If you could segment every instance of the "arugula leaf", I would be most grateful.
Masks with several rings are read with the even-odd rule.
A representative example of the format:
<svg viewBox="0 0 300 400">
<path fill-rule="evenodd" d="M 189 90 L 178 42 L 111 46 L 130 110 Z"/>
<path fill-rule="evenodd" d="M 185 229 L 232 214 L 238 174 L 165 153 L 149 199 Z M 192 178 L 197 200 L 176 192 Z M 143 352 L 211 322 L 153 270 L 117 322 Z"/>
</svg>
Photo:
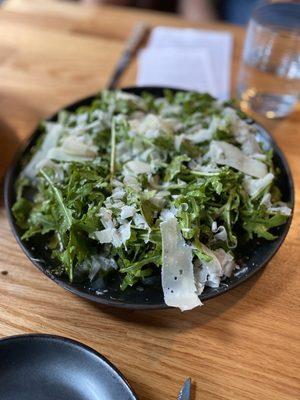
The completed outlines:
<svg viewBox="0 0 300 400">
<path fill-rule="evenodd" d="M 161 254 L 149 254 L 145 255 L 143 259 L 129 266 L 121 268 L 120 271 L 122 274 L 126 274 L 121 285 L 121 289 L 124 290 L 129 286 L 133 286 L 136 283 L 141 279 L 152 275 L 152 269 L 148 267 L 147 269 L 142 268 L 147 265 L 155 264 L 157 266 L 161 266 Z"/>
<path fill-rule="evenodd" d="M 261 238 L 268 240 L 274 240 L 277 236 L 270 232 L 270 229 L 279 226 L 283 224 L 287 221 L 287 216 L 278 214 L 274 215 L 269 214 L 261 208 L 255 210 L 254 208 L 249 214 L 249 211 L 244 213 L 244 217 L 243 226 L 247 233 L 249 238 L 252 239 L 256 235 Z"/>
<path fill-rule="evenodd" d="M 45 178 L 49 185 L 49 186 L 53 192 L 54 197 L 57 204 L 58 205 L 57 210 L 59 213 L 61 217 L 61 229 L 65 231 L 70 229 L 73 223 L 72 212 L 71 210 L 67 208 L 62 197 L 62 195 L 49 176 L 44 170 L 39 171 L 44 178 Z"/>
<path fill-rule="evenodd" d="M 29 228 L 28 227 L 28 221 L 32 208 L 32 203 L 28 200 L 24 198 L 20 197 L 15 203 L 12 208 L 13 213 L 18 225 L 23 229 Z"/>
<path fill-rule="evenodd" d="M 61 252 L 56 250 L 54 254 L 60 259 L 64 266 L 68 275 L 70 282 L 72 282 L 74 277 L 74 266 L 78 265 L 88 258 L 90 254 L 89 247 L 87 243 L 87 239 L 82 231 L 78 230 L 76 226 L 73 226 L 70 230 L 69 234 L 69 238 L 66 248 Z"/>
<path fill-rule="evenodd" d="M 140 200 L 140 206 L 141 212 L 146 221 L 149 226 L 152 226 L 154 222 L 155 214 L 154 216 L 155 213 L 158 209 L 150 200 L 144 197 L 143 196 Z"/>
<path fill-rule="evenodd" d="M 190 157 L 186 156 L 188 155 L 182 154 L 184 155 L 181 155 L 174 157 L 169 166 L 166 168 L 164 180 L 167 182 L 172 181 L 176 176 L 176 175 L 180 173 L 183 163 L 183 162 L 187 162 L 190 161 Z"/>
<path fill-rule="evenodd" d="M 194 253 L 201 263 L 203 262 L 208 263 L 212 261 L 212 256 L 208 255 L 203 248 L 203 247 L 198 239 L 196 239 L 193 244 L 193 251 Z"/>
</svg>

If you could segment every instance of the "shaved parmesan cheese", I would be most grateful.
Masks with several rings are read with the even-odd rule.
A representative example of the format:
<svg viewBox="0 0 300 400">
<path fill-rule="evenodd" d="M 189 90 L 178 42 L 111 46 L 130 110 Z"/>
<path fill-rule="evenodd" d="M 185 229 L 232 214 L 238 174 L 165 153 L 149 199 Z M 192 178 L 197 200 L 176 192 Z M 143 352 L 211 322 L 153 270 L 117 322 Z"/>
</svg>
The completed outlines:
<svg viewBox="0 0 300 400">
<path fill-rule="evenodd" d="M 212 287 L 219 287 L 222 276 L 230 277 L 233 271 L 237 266 L 232 255 L 226 252 L 221 248 L 214 251 L 209 249 L 203 243 L 201 245 L 205 253 L 213 259 L 208 262 L 202 262 L 201 266 L 195 263 L 194 274 L 195 272 L 195 282 L 198 289 L 198 295 L 202 292 L 205 286 L 206 285 Z"/>
<path fill-rule="evenodd" d="M 171 218 L 176 217 L 176 215 L 178 211 L 175 207 L 176 206 L 173 206 L 169 209 L 163 209 L 160 214 L 160 217 L 162 221 L 166 221 Z"/>
<path fill-rule="evenodd" d="M 183 135 L 183 138 L 188 140 L 192 142 L 193 143 L 198 144 L 212 139 L 213 133 L 214 132 L 209 129 L 200 129 L 200 130 L 192 134 L 189 134 Z"/>
<path fill-rule="evenodd" d="M 285 205 L 281 205 L 283 206 L 273 206 L 268 208 L 268 210 L 270 213 L 279 214 L 287 216 L 290 216 L 291 214 L 291 208 Z"/>
<path fill-rule="evenodd" d="M 191 309 L 202 304 L 197 294 L 197 290 L 194 281 L 194 277 L 192 259 L 192 248 L 186 244 L 181 234 L 176 218 L 173 217 L 160 224 L 160 228 L 162 237 L 162 284 L 165 303 L 170 306 L 178 307 L 183 311 Z"/>
<path fill-rule="evenodd" d="M 211 227 L 212 232 L 214 233 L 218 232 L 217 231 L 218 226 L 217 228 L 217 222 L 215 221 L 213 221 Z"/>
<path fill-rule="evenodd" d="M 234 258 L 230 253 L 224 251 L 224 249 L 220 248 L 214 251 L 215 256 L 217 257 L 221 265 L 222 271 L 224 276 L 229 277 L 231 276 L 234 269 L 237 268 L 237 264 L 235 263 Z"/>
<path fill-rule="evenodd" d="M 266 154 L 257 153 L 253 153 L 255 154 L 252 154 L 252 158 L 254 158 L 260 161 L 266 161 L 267 159 L 267 158 Z"/>
<path fill-rule="evenodd" d="M 90 144 L 84 143 L 83 138 L 81 137 L 72 136 L 68 136 L 64 141 L 62 145 L 62 148 L 66 154 L 88 157 L 96 157 L 97 155 L 97 147 Z"/>
<path fill-rule="evenodd" d="M 108 228 L 100 231 L 96 231 L 95 234 L 96 238 L 98 239 L 100 243 L 104 244 L 105 243 L 110 243 L 112 242 L 112 238 L 115 228 Z"/>
<path fill-rule="evenodd" d="M 117 270 L 117 265 L 114 259 L 113 258 L 109 258 L 109 259 L 102 256 L 101 256 L 96 255 L 91 257 L 90 267 L 89 274 L 89 279 L 92 281 L 99 272 L 100 270 L 106 272 L 113 269 Z"/>
<path fill-rule="evenodd" d="M 273 182 L 274 176 L 272 173 L 269 173 L 262 178 L 258 179 L 254 179 L 248 176 L 245 177 L 243 182 L 245 188 L 247 192 L 251 197 L 255 197 L 260 193 L 268 186 Z"/>
<path fill-rule="evenodd" d="M 201 164 L 197 169 L 198 171 L 206 173 L 215 173 L 220 171 L 220 168 L 215 163 L 211 162 L 210 164 L 201 166 Z"/>
<path fill-rule="evenodd" d="M 46 156 L 48 159 L 57 161 L 66 162 L 83 162 L 90 161 L 94 158 L 92 157 L 82 156 L 76 155 L 72 155 L 65 152 L 61 147 L 57 147 L 49 150 Z"/>
<path fill-rule="evenodd" d="M 186 139 L 196 144 L 202 143 L 206 141 L 210 141 L 213 137 L 213 136 L 217 129 L 223 129 L 227 126 L 224 126 L 224 120 L 221 119 L 215 116 L 214 115 L 209 126 L 207 129 L 202 129 L 202 128 L 197 130 L 192 133 L 183 135 L 185 140 Z"/>
<path fill-rule="evenodd" d="M 36 168 L 38 171 L 44 168 L 57 168 L 55 167 L 59 164 L 54 163 L 53 161 L 46 158 L 44 159 L 43 159 L 39 162 L 37 163 Z"/>
<path fill-rule="evenodd" d="M 155 139 L 159 137 L 160 135 L 160 134 L 159 130 L 149 130 L 144 134 L 146 138 L 151 139 Z"/>
<path fill-rule="evenodd" d="M 126 241 L 130 238 L 131 234 L 131 222 L 126 222 L 118 228 L 114 233 L 112 242 L 113 246 L 117 247 L 121 247 L 121 245 L 126 243 Z"/>
<path fill-rule="evenodd" d="M 137 213 L 135 213 L 133 217 L 133 221 L 136 227 L 143 229 L 149 229 L 149 225 L 147 223 L 145 219 L 141 214 Z"/>
<path fill-rule="evenodd" d="M 222 267 L 215 253 L 203 244 L 201 242 L 201 246 L 206 254 L 212 258 L 212 260 L 208 262 L 202 261 L 202 278 L 207 286 L 214 287 L 219 287 L 220 281 L 223 274 Z"/>
<path fill-rule="evenodd" d="M 218 229 L 217 233 L 215 235 L 215 239 L 217 240 L 224 241 L 226 242 L 228 237 L 226 229 L 224 226 L 219 226 Z"/>
<path fill-rule="evenodd" d="M 121 247 L 121 245 L 126 243 L 126 241 L 130 238 L 131 234 L 131 224 L 130 222 L 126 222 L 118 228 L 107 228 L 101 231 L 97 231 L 95 232 L 95 236 L 99 241 L 101 244 L 110 243 L 115 247 Z"/>
<path fill-rule="evenodd" d="M 272 206 L 271 199 L 271 195 L 270 193 L 266 193 L 262 198 L 260 204 L 264 205 L 271 214 L 279 214 L 287 216 L 290 216 L 292 211 L 290 207 L 289 207 L 283 202 L 279 202 L 273 205 Z"/>
<path fill-rule="evenodd" d="M 112 181 L 112 185 L 114 188 L 118 188 L 123 186 L 123 184 L 120 180 L 114 179 Z"/>
<path fill-rule="evenodd" d="M 151 171 L 151 166 L 148 164 L 144 162 L 137 160 L 133 160 L 128 162 L 127 162 L 125 166 L 125 170 L 124 173 L 136 175 L 146 173 L 150 173 Z"/>
<path fill-rule="evenodd" d="M 57 146 L 58 141 L 62 132 L 63 127 L 59 124 L 49 122 L 45 124 L 45 128 L 47 133 L 41 146 L 38 150 L 33 156 L 30 161 L 23 170 L 22 175 L 23 175 L 31 179 L 35 177 L 38 171 L 37 167 L 40 162 L 46 158 L 48 158 L 47 154 L 49 150 Z"/>
<path fill-rule="evenodd" d="M 180 148 L 182 143 L 184 139 L 184 135 L 182 134 L 180 135 L 176 135 L 174 138 L 174 144 L 176 151 L 180 151 Z"/>
<path fill-rule="evenodd" d="M 165 205 L 166 201 L 166 199 L 170 194 L 170 192 L 165 190 L 164 190 L 157 192 L 154 196 L 149 199 L 150 202 L 156 206 L 156 207 L 161 208 Z"/>
<path fill-rule="evenodd" d="M 265 207 L 270 207 L 272 206 L 271 201 L 271 194 L 269 193 L 265 193 L 267 194 L 263 194 L 265 195 L 263 196 L 261 201 L 260 204 L 267 206 Z"/>
<path fill-rule="evenodd" d="M 117 188 L 113 189 L 111 197 L 114 199 L 119 200 L 121 199 L 125 196 L 125 192 L 123 188 L 121 187 L 115 187 Z"/>
<path fill-rule="evenodd" d="M 204 290 L 207 279 L 207 275 L 206 270 L 203 269 L 198 259 L 194 263 L 194 281 L 196 288 L 198 297 L 199 296 L 200 296 L 203 291 Z"/>
<path fill-rule="evenodd" d="M 141 161 L 147 162 L 152 154 L 153 157 L 154 152 L 152 148 L 150 148 L 146 150 L 141 153 L 139 158 L 140 158 Z"/>
<path fill-rule="evenodd" d="M 157 132 L 162 131 L 168 134 L 172 134 L 174 130 L 174 121 L 171 119 L 162 118 L 162 117 L 152 114 L 148 114 L 142 121 L 139 125 L 138 128 L 138 132 L 141 134 L 146 134 L 149 132 Z"/>
<path fill-rule="evenodd" d="M 265 164 L 242 153 L 242 151 L 237 147 L 229 143 L 222 141 L 212 141 L 207 156 L 209 158 L 218 164 L 225 165 L 231 167 L 251 176 L 262 178 L 267 174 L 267 168 Z"/>
<path fill-rule="evenodd" d="M 239 117 L 234 109 L 227 107 L 222 113 L 224 117 L 230 124 L 232 129 L 231 130 L 237 142 L 241 144 L 241 150 L 244 154 L 249 156 L 253 156 L 253 158 L 258 158 L 257 155 L 263 156 L 259 143 L 255 137 L 255 128 Z"/>
<path fill-rule="evenodd" d="M 161 114 L 163 117 L 176 116 L 180 115 L 181 113 L 181 107 L 178 105 L 170 105 L 169 103 L 165 104 L 167 103 L 163 104 L 163 108 L 161 110 Z"/>
<path fill-rule="evenodd" d="M 99 214 L 101 222 L 105 229 L 106 228 L 114 228 L 114 224 L 112 220 L 112 211 L 107 209 L 108 208 L 102 207 L 101 206 Z"/>
<path fill-rule="evenodd" d="M 192 159 L 192 160 L 188 162 L 188 167 L 189 169 L 198 171 L 201 170 L 202 164 L 201 166 L 202 162 L 202 157 L 200 156 L 198 157 L 196 158 L 198 159 Z"/>
<path fill-rule="evenodd" d="M 254 136 L 249 134 L 249 135 L 246 140 L 242 143 L 242 152 L 245 154 L 250 156 L 256 154 L 257 156 L 260 152 L 261 151 L 258 143 Z"/>
<path fill-rule="evenodd" d="M 90 130 L 96 129 L 99 130 L 104 129 L 107 124 L 106 125 L 101 122 L 102 121 L 96 120 L 89 124 L 85 124 L 83 125 L 79 123 L 76 127 L 72 128 L 69 128 L 69 131 L 71 135 L 75 137 L 80 135 L 81 133 L 86 132 Z"/>
<path fill-rule="evenodd" d="M 144 101 L 141 97 L 127 92 L 119 91 L 117 92 L 116 93 L 116 99 L 119 100 L 131 101 L 133 103 L 138 107 L 143 110 L 147 109 L 146 108 L 146 105 Z"/>
<path fill-rule="evenodd" d="M 125 186 L 127 186 L 137 191 L 142 189 L 136 177 L 134 176 L 129 175 L 125 175 L 124 178 L 123 182 Z"/>
<path fill-rule="evenodd" d="M 227 233 L 226 229 L 223 225 L 217 226 L 217 222 L 215 221 L 213 221 L 211 228 L 212 232 L 215 234 L 215 238 L 216 240 L 227 241 Z"/>
<path fill-rule="evenodd" d="M 82 113 L 72 116 L 77 123 L 77 125 L 86 127 L 87 125 L 89 114 L 88 112 L 83 112 L 85 113 Z"/>
<path fill-rule="evenodd" d="M 131 206 L 124 206 L 121 211 L 120 217 L 122 218 L 120 219 L 125 219 L 131 217 L 133 217 L 136 211 L 135 207 Z"/>
<path fill-rule="evenodd" d="M 175 147 L 177 151 L 179 151 L 181 144 L 183 140 L 187 140 L 193 143 L 198 144 L 202 143 L 206 141 L 210 141 L 213 137 L 213 135 L 217 129 L 220 122 L 219 118 L 213 117 L 213 118 L 210 125 L 207 129 L 204 129 L 200 127 L 196 130 L 194 130 L 190 133 L 180 134 L 182 135 L 177 135 L 175 138 Z"/>
</svg>

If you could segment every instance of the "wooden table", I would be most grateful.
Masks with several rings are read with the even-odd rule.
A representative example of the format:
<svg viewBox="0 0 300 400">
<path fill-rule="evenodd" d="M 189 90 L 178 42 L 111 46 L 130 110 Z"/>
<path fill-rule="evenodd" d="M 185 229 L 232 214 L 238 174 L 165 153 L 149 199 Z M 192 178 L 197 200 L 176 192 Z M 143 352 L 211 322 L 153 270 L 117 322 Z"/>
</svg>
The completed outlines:
<svg viewBox="0 0 300 400">
<path fill-rule="evenodd" d="M 141 400 L 174 400 L 185 377 L 190 376 L 195 384 L 194 399 L 246 399 L 283 400 L 300 398 L 299 381 L 299 285 L 300 258 L 299 196 L 290 233 L 279 252 L 262 272 L 228 294 L 207 302 L 203 308 L 184 313 L 177 310 L 147 312 L 112 309 L 95 305 L 66 292 L 39 272 L 24 256 L 11 234 L 2 203 L 0 210 L 0 302 L 0 336 L 37 332 L 51 333 L 74 338 L 91 346 L 108 357 L 125 375 Z M 141 19 L 155 25 L 192 26 L 179 18 L 160 14 L 108 8 L 80 8 L 74 4 L 53 3 L 48 0 L 13 0 L 6 3 L 0 14 L 0 175 L 2 174 L 19 143 L 27 137 L 38 120 L 64 105 L 102 88 L 121 51 L 123 41 L 134 24 Z M 299 111 L 287 119 L 275 122 L 262 121 L 270 130 L 287 156 L 294 176 L 297 194 L 300 187 L 300 146 Z M 235 78 L 243 37 L 241 28 L 211 24 L 206 26 L 213 29 L 226 29 L 234 33 L 235 45 L 233 65 L 233 78 Z M 134 63 L 124 76 L 121 85 L 134 84 L 136 68 Z"/>
</svg>

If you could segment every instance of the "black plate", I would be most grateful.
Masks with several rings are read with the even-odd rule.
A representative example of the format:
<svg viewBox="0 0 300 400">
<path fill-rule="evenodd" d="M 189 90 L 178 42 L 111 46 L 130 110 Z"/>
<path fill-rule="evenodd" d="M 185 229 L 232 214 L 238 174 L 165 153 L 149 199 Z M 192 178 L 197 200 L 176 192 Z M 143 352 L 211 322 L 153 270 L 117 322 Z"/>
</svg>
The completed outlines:
<svg viewBox="0 0 300 400">
<path fill-rule="evenodd" d="M 35 266 L 61 286 L 74 293 L 90 300 L 107 305 L 135 309 L 147 309 L 166 308 L 163 297 L 159 276 L 147 283 L 133 288 L 129 288 L 123 293 L 119 288 L 118 278 L 109 282 L 97 281 L 93 283 L 69 283 L 67 278 L 55 276 L 49 272 L 49 266 L 53 265 L 50 253 L 46 251 L 43 239 L 33 239 L 28 242 L 21 241 L 22 233 L 11 212 L 11 208 L 15 201 L 15 192 L 14 185 L 21 168 L 21 160 L 30 150 L 38 138 L 40 133 L 37 129 L 22 151 L 17 156 L 15 161 L 7 173 L 5 183 L 5 204 L 11 227 L 17 241 L 25 253 Z M 277 229 L 278 238 L 271 242 L 263 240 L 257 240 L 247 244 L 246 248 L 240 250 L 243 262 L 240 270 L 233 274 L 231 278 L 222 282 L 219 288 L 212 288 L 206 287 L 200 298 L 204 300 L 214 297 L 231 289 L 250 277 L 266 264 L 274 255 L 282 243 L 289 229 L 291 221 L 291 217 L 288 222 Z M 294 190 L 292 177 L 285 157 L 269 133 L 262 126 L 255 124 L 259 131 L 258 136 L 266 148 L 273 148 L 275 165 L 282 171 L 277 183 L 283 194 L 283 200 L 290 203 L 293 208 L 294 202 Z M 140 95 L 145 90 L 156 96 L 160 96 L 164 93 L 162 88 L 146 87 L 133 87 L 122 89 L 128 92 Z M 80 106 L 89 104 L 93 98 L 93 95 L 66 108 L 71 111 Z M 55 120 L 56 114 L 49 120 Z"/>
<path fill-rule="evenodd" d="M 68 400 L 137 400 L 136 396 L 123 376 L 107 359 L 87 346 L 73 340 L 56 336 L 35 334 L 15 336 L 0 340 L 0 400 Z"/>
</svg>

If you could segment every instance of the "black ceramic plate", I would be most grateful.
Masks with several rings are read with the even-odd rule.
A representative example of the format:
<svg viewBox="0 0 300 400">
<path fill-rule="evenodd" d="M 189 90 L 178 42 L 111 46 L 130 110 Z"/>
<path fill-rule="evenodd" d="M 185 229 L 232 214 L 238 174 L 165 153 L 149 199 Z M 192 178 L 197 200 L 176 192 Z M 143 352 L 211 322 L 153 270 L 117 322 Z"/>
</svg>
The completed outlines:
<svg viewBox="0 0 300 400">
<path fill-rule="evenodd" d="M 100 303 L 113 306 L 136 309 L 147 309 L 166 308 L 163 297 L 159 276 L 142 285 L 133 288 L 129 288 L 122 292 L 119 288 L 118 278 L 106 282 L 98 281 L 91 283 L 74 283 L 70 284 L 66 278 L 53 275 L 49 272 L 49 268 L 54 262 L 45 248 L 43 237 L 26 242 L 21 240 L 22 233 L 16 223 L 11 211 L 11 208 L 15 201 L 15 192 L 14 185 L 21 168 L 21 161 L 35 143 L 39 136 L 37 129 L 22 151 L 16 158 L 14 163 L 7 173 L 5 184 L 5 203 L 8 216 L 13 232 L 19 244 L 25 253 L 36 266 L 49 277 L 61 286 L 74 293 L 90 300 Z M 231 289 L 247 279 L 255 273 L 269 261 L 280 247 L 289 229 L 291 218 L 288 222 L 276 230 L 278 238 L 271 242 L 261 240 L 251 241 L 244 249 L 240 248 L 241 268 L 231 278 L 223 281 L 219 288 L 205 288 L 200 298 L 204 300 L 214 297 Z M 274 164 L 282 170 L 277 183 L 283 194 L 283 200 L 289 202 L 293 208 L 294 200 L 294 193 L 292 177 L 285 157 L 270 135 L 264 128 L 256 124 L 259 132 L 258 136 L 266 148 L 272 148 L 274 152 Z M 160 96 L 164 93 L 162 88 L 144 87 L 123 88 L 130 93 L 140 94 L 145 90 L 156 96 Z M 78 106 L 89 104 L 93 97 L 89 97 L 66 108 L 74 111 Z M 56 114 L 50 119 L 55 120 Z"/>
<path fill-rule="evenodd" d="M 108 360 L 92 349 L 76 341 L 56 336 L 38 335 L 24 335 L 11 337 L 0 340 L 0 400 L 7 400 L 86 400 L 137 400 L 136 396 L 123 376 Z"/>
</svg>

